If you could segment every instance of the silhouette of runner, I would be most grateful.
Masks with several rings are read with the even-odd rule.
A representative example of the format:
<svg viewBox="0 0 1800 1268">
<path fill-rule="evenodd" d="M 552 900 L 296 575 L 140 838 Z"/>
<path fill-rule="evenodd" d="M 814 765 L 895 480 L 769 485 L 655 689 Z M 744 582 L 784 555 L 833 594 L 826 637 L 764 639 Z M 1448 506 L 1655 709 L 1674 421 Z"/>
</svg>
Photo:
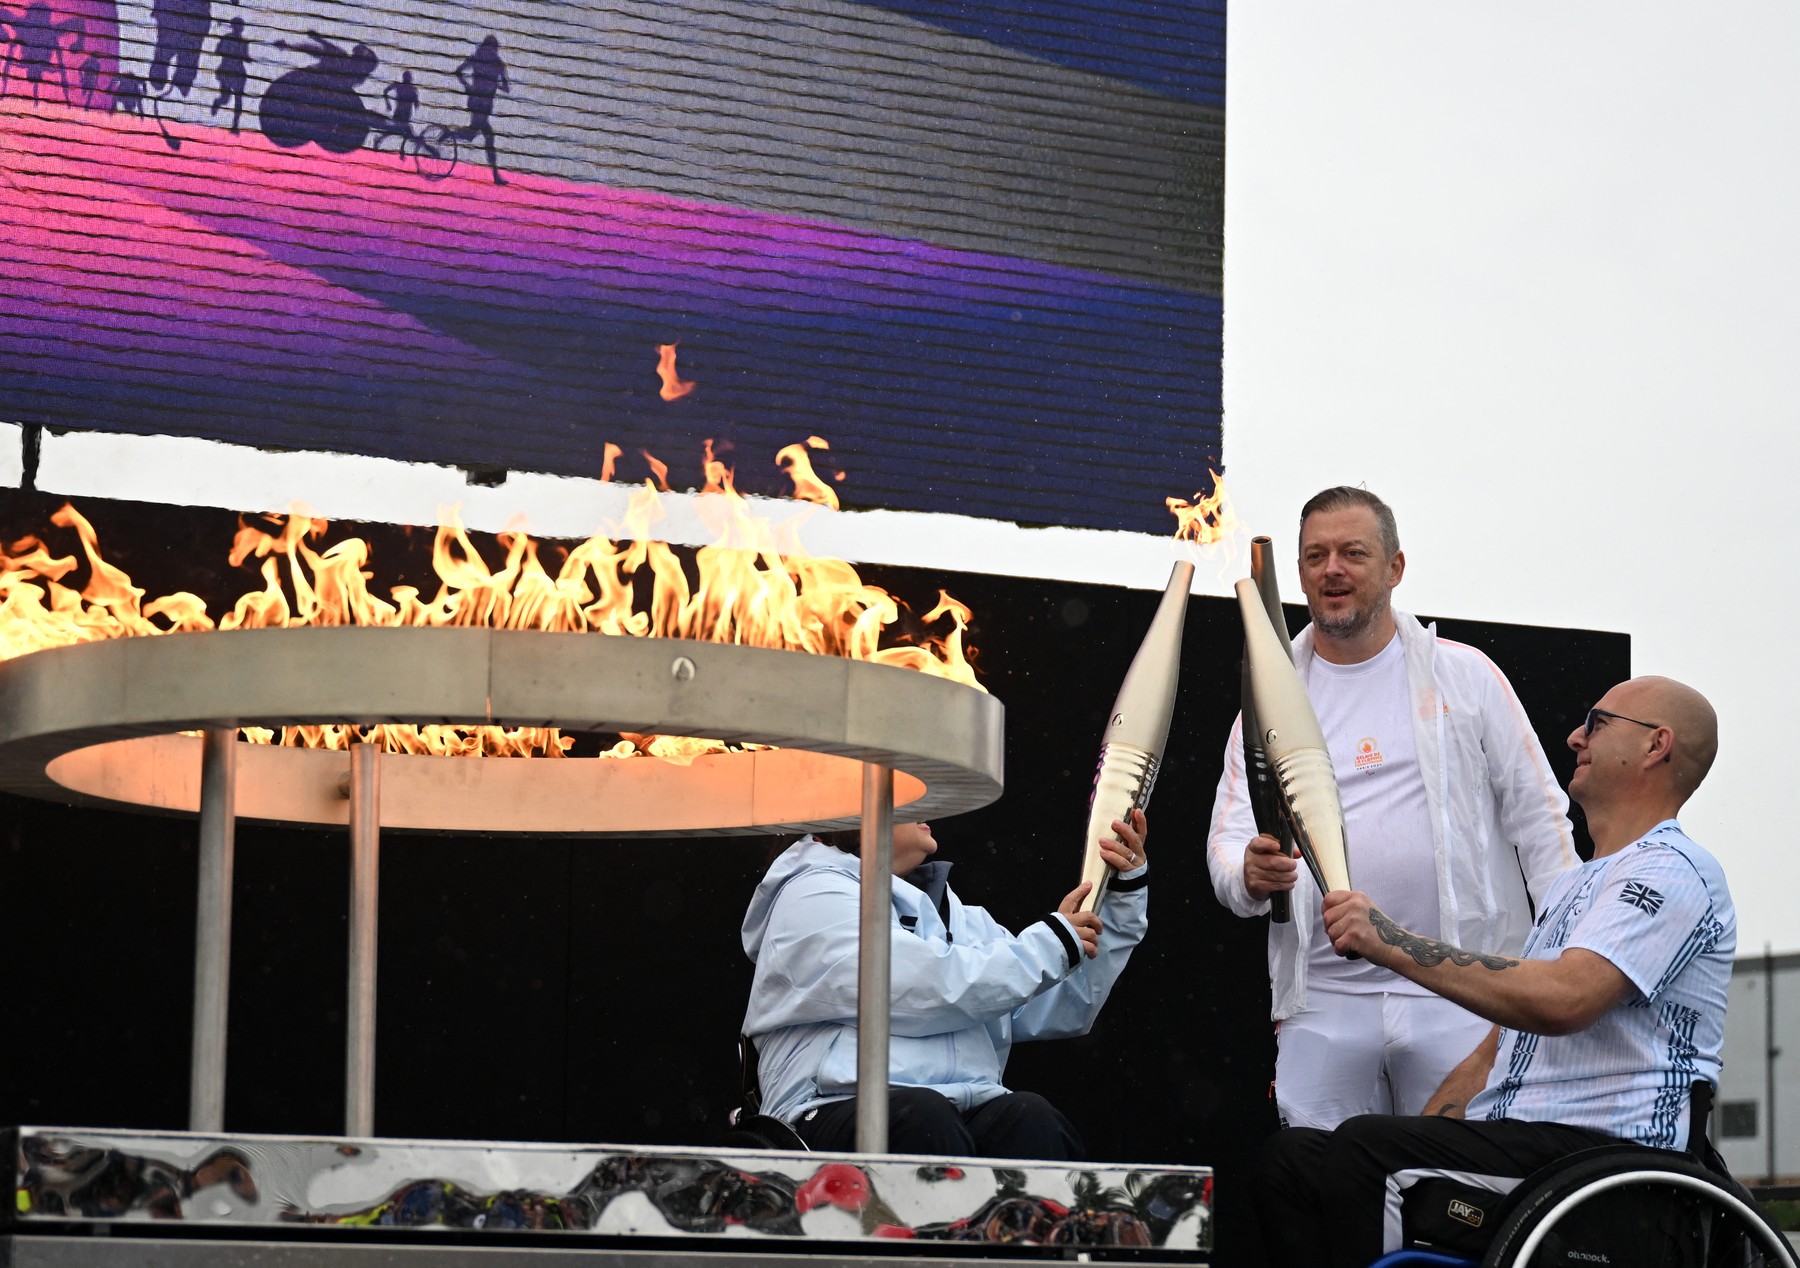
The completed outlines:
<svg viewBox="0 0 1800 1268">
<path fill-rule="evenodd" d="M 156 43 L 147 78 L 152 88 L 160 93 L 168 83 L 185 97 L 197 79 L 204 40 L 212 28 L 211 0 L 152 0 L 151 12 L 157 31 Z"/>
<path fill-rule="evenodd" d="M 490 120 L 497 92 L 511 92 L 505 67 L 499 53 L 499 40 L 490 33 L 453 72 L 464 88 L 470 117 L 470 125 L 455 130 L 454 135 L 461 141 L 483 136 L 494 184 L 506 184 L 498 168 L 495 134 Z"/>
<path fill-rule="evenodd" d="M 383 99 L 389 106 L 391 112 L 385 121 L 372 125 L 376 135 L 370 144 L 372 149 L 380 149 L 382 141 L 389 135 L 399 138 L 403 161 L 407 142 L 416 138 L 411 120 L 419 101 L 419 95 L 410 71 L 404 71 L 400 80 L 392 83 L 384 90 Z"/>
<path fill-rule="evenodd" d="M 231 133 L 239 133 L 244 91 L 247 80 L 247 65 L 252 59 L 249 53 L 249 42 L 243 35 L 244 22 L 240 16 L 230 20 L 228 32 L 219 36 L 214 47 L 217 60 L 216 76 L 219 92 L 213 103 L 211 112 L 216 115 L 220 109 L 228 103 L 232 105 Z"/>
<path fill-rule="evenodd" d="M 371 130 L 387 121 L 380 115 L 368 109 L 356 89 L 380 64 L 375 52 L 360 42 L 348 51 L 315 31 L 309 31 L 309 41 L 295 44 L 275 40 L 275 48 L 292 48 L 315 57 L 314 64 L 287 72 L 273 81 L 260 99 L 259 116 L 263 134 L 275 145 L 291 149 L 311 141 L 332 153 L 347 153 L 360 147 Z"/>
</svg>

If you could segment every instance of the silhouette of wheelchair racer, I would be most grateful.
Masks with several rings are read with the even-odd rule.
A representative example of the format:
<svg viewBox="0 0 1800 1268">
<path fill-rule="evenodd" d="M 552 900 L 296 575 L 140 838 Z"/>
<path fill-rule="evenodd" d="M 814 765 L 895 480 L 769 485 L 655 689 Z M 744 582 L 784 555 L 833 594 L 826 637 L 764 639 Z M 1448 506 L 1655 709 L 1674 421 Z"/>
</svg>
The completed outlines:
<svg viewBox="0 0 1800 1268">
<path fill-rule="evenodd" d="M 388 135 L 399 137 L 401 157 L 410 159 L 427 179 L 442 179 L 457 165 L 458 149 L 456 131 L 435 124 L 414 130 L 411 116 L 419 98 L 409 71 L 383 98 L 394 103 L 394 113 L 389 116 L 369 107 L 357 89 L 380 67 L 380 57 L 362 42 L 348 50 L 313 30 L 305 43 L 274 42 L 276 47 L 307 53 L 314 62 L 278 76 L 264 93 L 259 110 L 261 130 L 270 143 L 283 148 L 297 148 L 310 142 L 336 155 L 353 152 L 373 140 L 373 149 Z"/>
<path fill-rule="evenodd" d="M 369 109 L 357 89 L 379 66 L 378 54 L 361 42 L 348 50 L 312 30 L 307 41 L 291 44 L 277 39 L 275 47 L 303 52 L 314 58 L 313 64 L 289 71 L 276 78 L 264 93 L 259 110 L 261 130 L 270 143 L 283 148 L 296 148 L 310 142 L 331 153 L 348 153 L 361 148 L 371 131 L 389 122 L 383 115 Z"/>
</svg>

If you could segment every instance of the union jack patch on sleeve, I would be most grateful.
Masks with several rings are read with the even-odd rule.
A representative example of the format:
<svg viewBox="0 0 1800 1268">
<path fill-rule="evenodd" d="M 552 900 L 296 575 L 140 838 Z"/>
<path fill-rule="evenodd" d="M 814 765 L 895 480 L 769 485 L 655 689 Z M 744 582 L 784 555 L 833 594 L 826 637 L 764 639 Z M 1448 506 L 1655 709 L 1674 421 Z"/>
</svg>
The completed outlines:
<svg viewBox="0 0 1800 1268">
<path fill-rule="evenodd" d="M 1638 882 L 1627 882 L 1620 896 L 1622 901 L 1639 908 L 1653 916 L 1658 913 L 1665 900 L 1663 895 L 1649 886 Z"/>
</svg>

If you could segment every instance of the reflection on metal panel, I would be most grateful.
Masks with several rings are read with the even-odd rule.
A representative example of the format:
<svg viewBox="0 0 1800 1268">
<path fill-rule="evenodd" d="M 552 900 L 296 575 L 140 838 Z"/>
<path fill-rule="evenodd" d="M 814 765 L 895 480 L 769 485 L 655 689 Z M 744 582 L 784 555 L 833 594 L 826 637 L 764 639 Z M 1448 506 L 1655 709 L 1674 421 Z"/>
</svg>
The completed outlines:
<svg viewBox="0 0 1800 1268">
<path fill-rule="evenodd" d="M 694 1246 L 625 1248 L 610 1245 L 537 1244 L 523 1251 L 515 1247 L 440 1244 L 446 1239 L 432 1238 L 430 1245 L 353 1243 L 299 1244 L 289 1242 L 155 1237 L 38 1236 L 0 1237 L 0 1262 L 11 1268 L 502 1268 L 513 1268 L 523 1260 L 535 1268 L 693 1268 L 697 1261 L 704 1268 L 795 1268 L 797 1256 L 792 1252 L 739 1249 L 744 1243 L 708 1243 L 699 1261 Z M 947 1264 L 993 1264 L 992 1251 L 982 1247 L 939 1244 L 899 1257 L 875 1248 L 861 1254 L 832 1249 L 827 1262 L 840 1268 L 942 1268 Z M 1143 1257 L 1143 1251 L 1131 1254 L 1133 1268 L 1172 1268 L 1197 1262 L 1192 1255 Z M 1046 1250 L 1039 1258 L 1061 1258 L 1061 1252 Z"/>
<path fill-rule="evenodd" d="M 18 1228 L 45 1230 L 77 1222 L 135 1224 L 159 1221 L 288 1232 L 405 1229 L 584 1234 L 628 1238 L 677 1236 L 803 1238 L 839 1243 L 884 1240 L 1199 1252 L 1211 1247 L 1211 1168 L 1004 1162 L 754 1151 L 662 1152 L 615 1147 L 327 1139 L 21 1128 L 12 1145 L 16 1201 L 7 1215 Z"/>
</svg>

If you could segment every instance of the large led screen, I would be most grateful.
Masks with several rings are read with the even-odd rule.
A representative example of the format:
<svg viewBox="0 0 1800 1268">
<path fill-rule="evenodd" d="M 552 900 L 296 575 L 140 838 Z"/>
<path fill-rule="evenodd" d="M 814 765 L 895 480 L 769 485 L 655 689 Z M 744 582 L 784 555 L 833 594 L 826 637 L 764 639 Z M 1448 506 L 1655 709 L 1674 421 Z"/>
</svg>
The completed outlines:
<svg viewBox="0 0 1800 1268">
<path fill-rule="evenodd" d="M 0 420 L 594 477 L 616 445 L 618 477 L 642 476 L 648 451 L 695 483 L 705 439 L 735 456 L 741 490 L 778 491 L 775 451 L 813 434 L 824 438 L 847 505 L 958 512 L 1030 522 L 1168 531 L 1161 493 L 1190 495 L 1219 463 L 1224 1 L 906 0 L 559 0 L 367 5 L 321 0 L 0 0 Z"/>
</svg>

